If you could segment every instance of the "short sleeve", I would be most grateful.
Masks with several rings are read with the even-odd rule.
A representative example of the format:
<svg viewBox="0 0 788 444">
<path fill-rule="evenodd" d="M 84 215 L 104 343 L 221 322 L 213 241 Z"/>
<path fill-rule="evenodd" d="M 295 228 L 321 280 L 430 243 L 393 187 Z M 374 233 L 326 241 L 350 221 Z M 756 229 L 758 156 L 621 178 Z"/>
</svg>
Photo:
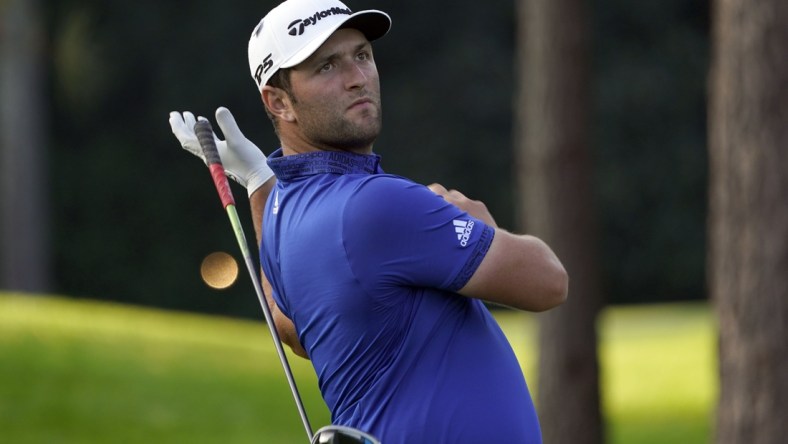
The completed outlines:
<svg viewBox="0 0 788 444">
<path fill-rule="evenodd" d="M 347 203 L 343 215 L 343 235 L 347 257 L 354 274 L 369 291 L 384 286 L 402 286 L 429 287 L 455 292 L 464 286 L 476 270 L 487 252 L 494 236 L 492 228 L 446 201 L 424 186 L 399 177 L 388 175 L 376 175 L 360 183 Z"/>
</svg>

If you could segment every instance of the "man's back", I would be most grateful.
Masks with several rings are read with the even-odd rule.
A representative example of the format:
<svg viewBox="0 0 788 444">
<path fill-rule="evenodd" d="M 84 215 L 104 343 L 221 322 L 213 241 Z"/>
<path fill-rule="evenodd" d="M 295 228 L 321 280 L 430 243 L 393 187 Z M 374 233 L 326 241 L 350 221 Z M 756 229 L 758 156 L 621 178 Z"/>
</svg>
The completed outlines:
<svg viewBox="0 0 788 444">
<path fill-rule="evenodd" d="M 481 301 L 458 296 L 455 291 L 462 287 L 481 262 L 493 236 L 493 230 L 438 197 L 424 187 L 380 171 L 377 156 L 324 152 L 282 157 L 273 154 L 270 163 L 280 181 L 270 197 L 266 209 L 261 261 L 274 289 L 274 297 L 284 314 L 294 322 L 301 343 L 309 354 L 334 423 L 356 427 L 376 435 L 386 444 L 412 443 L 540 442 L 540 435 L 534 408 L 518 363 L 504 335 Z"/>
</svg>

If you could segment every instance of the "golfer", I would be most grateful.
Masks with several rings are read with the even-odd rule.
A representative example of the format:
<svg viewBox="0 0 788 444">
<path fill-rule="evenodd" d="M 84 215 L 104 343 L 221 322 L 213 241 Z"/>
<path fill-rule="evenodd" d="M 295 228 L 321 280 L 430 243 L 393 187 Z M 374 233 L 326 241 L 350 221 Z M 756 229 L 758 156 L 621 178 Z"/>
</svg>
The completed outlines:
<svg viewBox="0 0 788 444">
<path fill-rule="evenodd" d="M 248 48 L 251 76 L 282 146 L 267 157 L 242 135 L 226 107 L 215 114 L 226 140 L 219 140 L 219 151 L 229 175 L 248 189 L 258 235 L 268 301 L 282 340 L 299 355 L 311 360 L 334 424 L 353 427 L 376 436 L 384 444 L 540 443 L 539 423 L 524 376 L 510 345 L 483 301 L 529 311 L 544 311 L 566 300 L 568 279 L 562 264 L 547 245 L 533 236 L 512 234 L 498 227 L 484 204 L 438 185 L 424 186 L 385 172 L 372 148 L 382 126 L 379 76 L 370 42 L 387 34 L 392 23 L 387 13 L 371 10 L 353 13 L 338 0 L 287 0 L 269 12 L 253 30 Z M 194 115 L 174 112 L 169 116 L 173 131 L 186 149 L 200 156 L 200 148 L 193 133 Z"/>
</svg>

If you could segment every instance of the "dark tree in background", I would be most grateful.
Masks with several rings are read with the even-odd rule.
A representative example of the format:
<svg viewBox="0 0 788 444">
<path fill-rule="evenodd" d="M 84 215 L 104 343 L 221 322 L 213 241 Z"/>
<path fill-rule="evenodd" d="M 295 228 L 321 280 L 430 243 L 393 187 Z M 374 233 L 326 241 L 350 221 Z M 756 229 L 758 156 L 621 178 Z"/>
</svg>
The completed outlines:
<svg viewBox="0 0 788 444">
<path fill-rule="evenodd" d="M 719 0 L 713 9 L 713 59 L 710 80 L 709 124 L 710 190 L 709 247 L 707 261 L 710 291 L 719 320 L 719 349 L 721 390 L 717 414 L 716 443 L 774 444 L 785 441 L 788 434 L 788 260 L 788 52 L 788 3 L 783 0 Z"/>
<path fill-rule="evenodd" d="M 8 0 L 0 3 L 0 287 L 31 292 L 51 291 L 49 214 L 46 134 L 48 110 L 45 94 L 46 72 L 45 66 L 46 52 L 45 26 L 38 2 L 30 0 Z"/>
<path fill-rule="evenodd" d="M 585 0 L 519 0 L 519 92 L 517 102 L 517 127 L 518 182 L 521 201 L 521 219 L 527 232 L 543 239 L 555 250 L 568 272 L 570 279 L 569 299 L 563 306 L 540 315 L 538 390 L 538 409 L 545 443 L 602 443 L 603 439 L 599 389 L 595 321 L 602 304 L 598 281 L 596 242 L 597 232 L 594 211 L 589 119 L 590 102 L 589 29 L 587 7 Z"/>
</svg>

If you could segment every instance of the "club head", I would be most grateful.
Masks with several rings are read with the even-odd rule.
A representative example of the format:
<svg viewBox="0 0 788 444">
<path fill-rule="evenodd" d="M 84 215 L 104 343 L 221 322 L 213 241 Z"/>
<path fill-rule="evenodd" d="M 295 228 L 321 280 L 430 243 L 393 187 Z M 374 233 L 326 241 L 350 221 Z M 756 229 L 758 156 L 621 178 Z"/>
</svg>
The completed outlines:
<svg viewBox="0 0 788 444">
<path fill-rule="evenodd" d="M 359 430 L 345 426 L 329 425 L 318 430 L 313 437 L 311 444 L 381 444 L 379 440 L 368 434 Z"/>
</svg>

